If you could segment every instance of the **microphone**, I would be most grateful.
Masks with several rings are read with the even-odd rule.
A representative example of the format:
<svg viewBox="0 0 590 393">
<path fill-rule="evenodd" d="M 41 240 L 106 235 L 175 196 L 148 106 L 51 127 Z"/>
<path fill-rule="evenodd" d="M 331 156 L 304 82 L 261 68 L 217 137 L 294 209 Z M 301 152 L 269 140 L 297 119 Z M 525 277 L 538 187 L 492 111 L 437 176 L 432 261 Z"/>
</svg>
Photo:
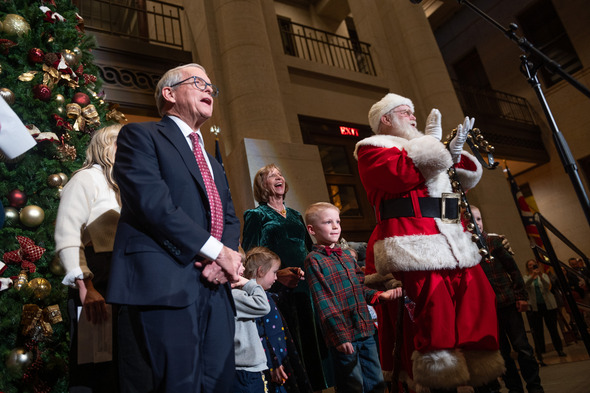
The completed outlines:
<svg viewBox="0 0 590 393">
<path fill-rule="evenodd" d="M 409 1 L 413 4 L 418 4 L 422 2 L 422 0 L 411 0 Z"/>
</svg>

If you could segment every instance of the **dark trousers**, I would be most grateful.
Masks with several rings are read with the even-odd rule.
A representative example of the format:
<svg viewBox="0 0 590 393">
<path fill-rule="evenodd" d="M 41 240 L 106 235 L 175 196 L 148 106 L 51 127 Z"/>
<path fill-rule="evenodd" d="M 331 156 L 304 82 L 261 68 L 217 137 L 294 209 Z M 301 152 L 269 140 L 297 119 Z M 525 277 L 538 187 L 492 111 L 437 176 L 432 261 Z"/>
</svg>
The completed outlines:
<svg viewBox="0 0 590 393">
<path fill-rule="evenodd" d="M 251 372 L 243 370 L 236 370 L 236 373 L 232 393 L 261 393 L 265 392 L 265 380 L 262 372 Z"/>
<path fill-rule="evenodd" d="M 107 362 L 78 364 L 78 327 L 77 308 L 82 306 L 77 288 L 68 290 L 68 312 L 70 319 L 69 388 L 69 393 L 118 393 L 118 379 L 116 358 L 118 350 L 117 335 L 117 321 L 116 316 L 117 306 L 113 304 L 112 315 L 113 319 L 112 324 L 113 360 Z M 92 281 L 95 289 L 104 297 L 106 292 L 112 254 L 109 252 L 95 253 L 93 247 L 87 246 L 84 251 L 88 266 L 94 275 Z M 92 348 L 86 348 L 85 351 L 92 351 Z"/>
<path fill-rule="evenodd" d="M 130 342 L 126 345 L 138 346 L 142 349 L 139 361 L 147 366 L 151 372 L 142 374 L 121 347 L 119 369 L 122 385 L 121 392 L 164 393 L 178 392 L 187 393 L 230 393 L 233 387 L 235 368 L 233 339 L 235 330 L 233 303 L 229 289 L 225 286 L 213 286 L 205 284 L 196 302 L 186 307 L 177 308 L 160 306 L 127 306 L 127 312 L 122 319 L 119 326 L 119 339 L 135 340 L 136 344 Z"/>
<path fill-rule="evenodd" d="M 563 351 L 563 345 L 557 329 L 557 309 L 547 310 L 545 303 L 537 305 L 538 310 L 530 312 L 529 317 L 529 322 L 531 325 L 535 346 L 535 351 L 539 357 L 545 352 L 545 342 L 543 324 L 543 320 L 550 334 L 555 351 Z"/>
<path fill-rule="evenodd" d="M 524 393 L 523 387 L 517 366 L 511 356 L 511 346 L 518 355 L 518 364 L 528 392 L 543 392 L 539 375 L 539 368 L 531 346 L 528 341 L 523 319 L 521 313 L 517 311 L 515 303 L 509 306 L 503 307 L 497 310 L 499 329 L 499 345 L 502 356 L 505 362 L 506 371 L 502 378 L 506 386 L 510 393 Z"/>
</svg>

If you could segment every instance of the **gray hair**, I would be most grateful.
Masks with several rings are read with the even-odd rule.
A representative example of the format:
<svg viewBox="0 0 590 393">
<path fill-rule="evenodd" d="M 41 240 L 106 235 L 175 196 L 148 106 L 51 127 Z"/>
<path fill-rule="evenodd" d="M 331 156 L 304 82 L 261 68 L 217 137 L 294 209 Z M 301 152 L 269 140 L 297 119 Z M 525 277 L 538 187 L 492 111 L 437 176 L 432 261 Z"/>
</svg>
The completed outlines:
<svg viewBox="0 0 590 393">
<path fill-rule="evenodd" d="M 198 64 L 194 63 L 190 63 L 179 66 L 169 70 L 161 77 L 156 87 L 154 95 L 156 103 L 157 108 L 160 115 L 162 116 L 166 113 L 163 113 L 163 109 L 165 101 L 162 95 L 162 91 L 164 87 L 168 87 L 173 85 L 181 81 L 183 76 L 183 69 L 193 67 L 203 70 L 206 75 L 206 71 L 204 67 Z"/>
</svg>

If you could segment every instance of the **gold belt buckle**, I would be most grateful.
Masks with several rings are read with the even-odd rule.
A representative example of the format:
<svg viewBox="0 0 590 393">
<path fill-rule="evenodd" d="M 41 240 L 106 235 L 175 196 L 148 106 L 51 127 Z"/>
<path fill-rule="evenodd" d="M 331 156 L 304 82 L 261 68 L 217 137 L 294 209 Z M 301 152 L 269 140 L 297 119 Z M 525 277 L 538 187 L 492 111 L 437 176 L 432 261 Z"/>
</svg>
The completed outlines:
<svg viewBox="0 0 590 393">
<path fill-rule="evenodd" d="M 442 193 L 441 198 L 441 221 L 444 223 L 460 223 L 460 212 L 459 208 L 460 198 L 460 193 Z M 447 199 L 455 199 L 457 201 L 450 201 L 447 203 L 457 203 L 457 218 L 446 218 L 446 209 Z"/>
</svg>

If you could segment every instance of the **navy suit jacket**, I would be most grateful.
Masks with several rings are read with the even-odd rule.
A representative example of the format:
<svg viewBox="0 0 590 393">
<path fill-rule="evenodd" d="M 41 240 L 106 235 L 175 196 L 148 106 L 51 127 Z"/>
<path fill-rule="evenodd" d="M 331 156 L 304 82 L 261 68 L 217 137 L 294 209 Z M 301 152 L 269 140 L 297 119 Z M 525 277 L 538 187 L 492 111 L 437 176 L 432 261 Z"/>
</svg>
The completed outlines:
<svg viewBox="0 0 590 393">
<path fill-rule="evenodd" d="M 121 192 L 122 209 L 115 240 L 107 298 L 107 302 L 119 304 L 183 307 L 195 302 L 203 285 L 200 279 L 201 270 L 194 266 L 195 260 L 201 259 L 198 253 L 210 236 L 210 209 L 205 186 L 193 153 L 181 131 L 171 118 L 165 116 L 160 122 L 132 123 L 122 128 L 118 137 L 114 175 Z M 226 246 L 237 251 L 240 232 L 240 222 L 236 216 L 223 167 L 209 154 L 215 181 L 220 196 L 224 213 L 224 231 L 221 241 Z"/>
</svg>

